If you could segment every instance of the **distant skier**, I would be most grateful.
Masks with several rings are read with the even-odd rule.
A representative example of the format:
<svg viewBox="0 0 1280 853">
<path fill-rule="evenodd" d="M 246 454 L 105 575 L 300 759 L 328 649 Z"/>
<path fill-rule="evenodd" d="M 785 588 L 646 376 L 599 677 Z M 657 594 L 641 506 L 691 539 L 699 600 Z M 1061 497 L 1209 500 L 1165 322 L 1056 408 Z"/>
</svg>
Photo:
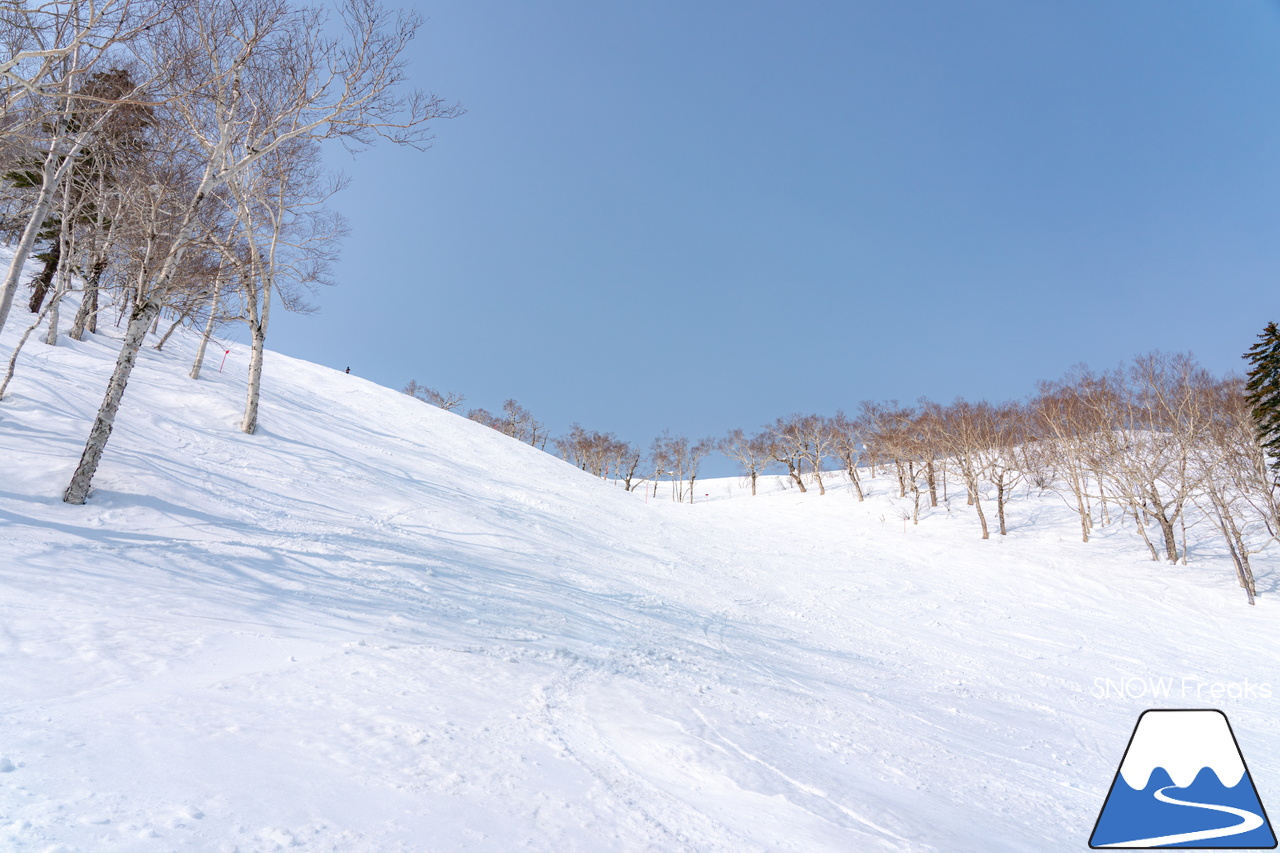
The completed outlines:
<svg viewBox="0 0 1280 853">
<path fill-rule="evenodd" d="M 346 374 L 350 374 L 351 370 L 350 367 L 347 367 L 345 371 Z"/>
</svg>

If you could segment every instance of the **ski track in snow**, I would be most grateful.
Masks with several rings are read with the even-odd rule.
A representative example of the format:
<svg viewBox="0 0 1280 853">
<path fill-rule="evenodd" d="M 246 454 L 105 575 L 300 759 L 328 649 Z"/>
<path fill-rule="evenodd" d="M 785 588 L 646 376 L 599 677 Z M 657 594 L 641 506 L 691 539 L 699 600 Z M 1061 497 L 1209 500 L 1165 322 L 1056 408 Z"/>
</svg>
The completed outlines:
<svg viewBox="0 0 1280 853">
<path fill-rule="evenodd" d="M 1274 556 L 1259 555 L 1260 605 L 1245 607 L 1225 556 L 1199 545 L 1190 567 L 1150 564 L 1131 530 L 1107 528 L 1088 546 L 1076 541 L 1069 512 L 1054 498 L 1019 495 L 1010 506 L 1013 534 L 983 543 L 961 497 L 903 532 L 882 477 L 861 505 L 844 486 L 802 496 L 771 476 L 756 499 L 736 480 L 706 481 L 713 500 L 691 506 L 644 500 L 484 428 L 353 376 L 269 353 L 259 434 L 237 433 L 244 357 L 194 383 L 186 377 L 195 340 L 176 333 L 162 354 L 144 350 L 87 506 L 59 502 L 115 357 L 114 329 L 81 342 L 29 343 L 0 419 L 0 849 L 20 851 L 329 850 L 1047 851 L 1083 849 L 1138 712 L 1161 702 L 1092 697 L 1094 678 L 1155 675 L 1262 681 L 1280 670 Z M 1265 801 L 1280 773 L 1280 726 L 1274 700 L 1224 700 Z M 16 306 L 0 350 L 5 355 L 30 315 Z"/>
</svg>

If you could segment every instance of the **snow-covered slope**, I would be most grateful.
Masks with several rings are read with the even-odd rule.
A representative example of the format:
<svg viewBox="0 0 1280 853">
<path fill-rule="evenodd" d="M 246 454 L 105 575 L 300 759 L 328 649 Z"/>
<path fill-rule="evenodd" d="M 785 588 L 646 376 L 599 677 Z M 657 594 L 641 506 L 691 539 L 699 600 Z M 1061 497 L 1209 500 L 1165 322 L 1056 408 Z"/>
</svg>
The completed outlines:
<svg viewBox="0 0 1280 853">
<path fill-rule="evenodd" d="M 87 506 L 60 503 L 116 352 L 110 331 L 83 343 L 29 344 L 9 398 L 0 404 L 0 849 L 110 851 L 321 849 L 325 851 L 529 850 L 1066 851 L 1083 849 L 1138 713 L 1146 707 L 1222 707 L 1230 716 L 1264 802 L 1280 800 L 1280 625 L 1275 562 L 1259 562 L 1260 605 L 1248 608 L 1221 554 L 1175 568 L 1147 562 L 1132 532 L 1115 529 L 1084 546 L 1055 498 L 1017 495 L 1010 537 L 982 542 L 962 499 L 905 528 L 879 479 L 862 505 L 844 487 L 802 496 L 775 479 L 754 499 L 735 481 L 700 482 L 695 506 L 627 494 L 532 448 L 360 378 L 270 353 L 259 434 L 236 431 L 244 387 L 242 351 L 197 382 L 186 377 L 194 341 L 177 335 L 162 354 L 144 352 Z M 1105 695 L 1105 679 L 1181 678 L 1167 699 Z M 1272 693 L 1209 698 L 1212 683 L 1273 683 Z M 5 358 L 28 314 L 18 308 L 0 347 Z"/>
</svg>

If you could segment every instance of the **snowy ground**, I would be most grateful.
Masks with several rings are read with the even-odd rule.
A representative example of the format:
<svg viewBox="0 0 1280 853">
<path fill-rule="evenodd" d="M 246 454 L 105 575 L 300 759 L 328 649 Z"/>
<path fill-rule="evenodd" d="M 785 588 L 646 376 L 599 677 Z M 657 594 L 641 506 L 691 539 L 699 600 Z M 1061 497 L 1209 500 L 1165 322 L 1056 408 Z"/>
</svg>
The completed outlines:
<svg viewBox="0 0 1280 853">
<path fill-rule="evenodd" d="M 1082 851 L 1139 712 L 1148 707 L 1220 707 L 1229 715 L 1264 803 L 1280 812 L 1280 574 L 1272 557 L 1259 560 L 1260 604 L 1248 608 L 1223 555 L 1194 543 L 1190 567 L 1151 564 L 1133 531 L 1113 527 L 1085 546 L 1061 500 L 1017 493 L 1010 536 L 984 542 L 962 498 L 903 528 L 882 478 L 862 505 L 844 487 L 802 495 L 773 478 L 755 499 L 735 479 L 700 482 L 695 506 L 631 495 L 487 429 L 362 379 L 271 353 L 259 435 L 236 431 L 244 388 L 244 350 L 197 382 L 186 377 L 194 341 L 177 335 L 162 354 L 144 352 L 87 506 L 60 503 L 115 356 L 114 329 L 84 342 L 30 343 L 0 414 L 0 849 L 21 851 L 510 850 Z M 1170 697 L 1102 695 L 1095 679 L 1173 678 Z M 18 306 L 0 345 L 4 359 L 29 315 Z M 1247 683 L 1269 691 L 1211 698 L 1211 685 Z"/>
</svg>

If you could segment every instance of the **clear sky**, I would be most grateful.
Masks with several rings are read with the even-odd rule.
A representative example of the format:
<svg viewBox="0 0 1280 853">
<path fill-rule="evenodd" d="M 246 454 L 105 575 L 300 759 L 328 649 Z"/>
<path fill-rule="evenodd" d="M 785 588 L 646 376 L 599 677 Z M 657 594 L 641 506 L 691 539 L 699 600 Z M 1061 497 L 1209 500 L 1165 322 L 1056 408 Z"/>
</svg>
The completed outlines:
<svg viewBox="0 0 1280 853">
<path fill-rule="evenodd" d="M 464 103 L 466 116 L 437 124 L 435 146 L 426 153 L 382 147 L 356 158 L 333 157 L 354 182 L 335 202 L 353 225 L 334 288 L 317 293 L 318 316 L 274 315 L 268 346 L 399 388 L 411 377 L 491 410 L 513 396 L 561 434 L 573 421 L 644 444 L 665 428 L 692 436 L 755 428 L 789 412 L 854 411 L 860 399 L 1019 399 L 1077 362 L 1103 369 L 1149 350 L 1192 351 L 1215 373 L 1242 369 L 1241 355 L 1268 320 L 1280 320 L 1280 6 L 1258 0 L 1054 2 L 587 2 L 453 0 L 415 5 L 430 20 L 414 46 L 412 74 L 423 87 Z"/>
</svg>

